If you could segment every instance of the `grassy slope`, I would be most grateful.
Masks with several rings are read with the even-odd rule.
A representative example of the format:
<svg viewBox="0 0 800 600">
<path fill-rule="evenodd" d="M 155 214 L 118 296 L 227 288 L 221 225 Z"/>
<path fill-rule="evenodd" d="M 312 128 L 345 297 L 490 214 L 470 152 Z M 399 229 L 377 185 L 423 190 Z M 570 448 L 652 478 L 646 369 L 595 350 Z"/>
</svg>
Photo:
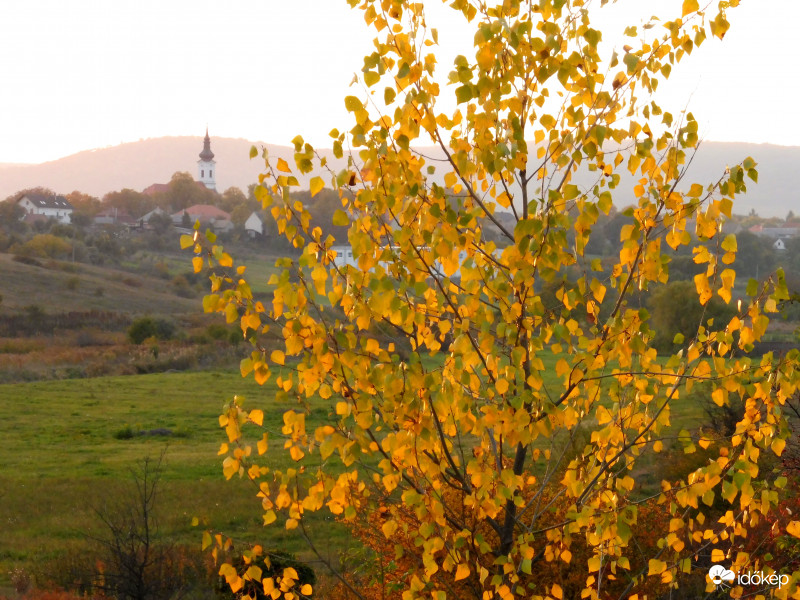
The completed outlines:
<svg viewBox="0 0 800 600">
<path fill-rule="evenodd" d="M 175 295 L 165 280 L 141 274 L 133 274 L 112 268 L 82 264 L 41 260 L 42 267 L 15 262 L 10 254 L 0 254 L 0 277 L 3 297 L 0 312 L 18 310 L 30 305 L 40 305 L 47 313 L 96 310 L 140 314 L 174 314 L 199 312 L 199 304 L 197 300 L 182 298 Z"/>
</svg>

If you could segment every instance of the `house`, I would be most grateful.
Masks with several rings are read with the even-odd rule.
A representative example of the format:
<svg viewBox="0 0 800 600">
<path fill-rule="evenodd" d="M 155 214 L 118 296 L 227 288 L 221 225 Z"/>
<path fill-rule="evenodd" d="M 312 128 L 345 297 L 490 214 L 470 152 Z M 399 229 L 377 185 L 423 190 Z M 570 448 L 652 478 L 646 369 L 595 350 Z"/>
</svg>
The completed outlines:
<svg viewBox="0 0 800 600">
<path fill-rule="evenodd" d="M 786 246 L 784 241 L 780 238 L 778 238 L 773 244 L 772 246 L 774 250 L 779 251 L 784 251 L 786 250 Z"/>
<path fill-rule="evenodd" d="M 334 266 L 341 269 L 346 266 L 352 266 L 357 267 L 358 263 L 358 257 L 354 255 L 353 248 L 349 245 L 335 245 L 330 248 L 337 253 L 333 261 Z M 438 280 L 446 276 L 444 265 L 437 259 L 429 269 L 430 274 Z M 454 272 L 449 276 L 458 280 L 461 276 L 461 266 L 468 258 L 468 254 L 465 250 L 461 250 L 458 255 L 458 263 Z M 381 260 L 378 264 L 385 269 L 389 268 L 390 262 Z M 493 253 L 496 258 L 500 258 L 502 251 L 497 249 Z M 395 246 L 391 246 L 393 250 L 398 248 Z"/>
<path fill-rule="evenodd" d="M 194 205 L 170 215 L 175 226 L 180 227 L 186 218 L 192 225 L 198 220 L 202 225 L 211 227 L 218 232 L 227 232 L 233 229 L 233 224 L 230 219 L 232 215 L 212 205 Z"/>
<path fill-rule="evenodd" d="M 111 224 L 133 226 L 136 224 L 136 220 L 127 213 L 124 209 L 120 209 L 116 207 L 109 207 L 96 214 L 94 218 L 94 224 Z"/>
<path fill-rule="evenodd" d="M 255 238 L 256 234 L 260 236 L 264 234 L 264 222 L 258 214 L 257 212 L 253 212 L 247 219 L 244 224 L 245 231 L 251 238 Z"/>
<path fill-rule="evenodd" d="M 137 220 L 138 227 L 144 229 L 152 229 L 152 226 L 150 225 L 150 221 L 154 216 L 168 215 L 168 213 L 161 208 L 157 207 L 144 215 Z"/>
<path fill-rule="evenodd" d="M 800 226 L 766 227 L 758 225 L 750 228 L 751 232 L 761 236 L 773 239 L 787 239 L 800 236 Z"/>
<path fill-rule="evenodd" d="M 71 216 L 73 212 L 73 207 L 64 196 L 56 195 L 48 195 L 32 192 L 23 194 L 17 201 L 17 204 L 23 208 L 27 215 L 40 215 L 46 218 L 51 218 L 63 223 L 67 224 L 71 222 Z"/>
</svg>

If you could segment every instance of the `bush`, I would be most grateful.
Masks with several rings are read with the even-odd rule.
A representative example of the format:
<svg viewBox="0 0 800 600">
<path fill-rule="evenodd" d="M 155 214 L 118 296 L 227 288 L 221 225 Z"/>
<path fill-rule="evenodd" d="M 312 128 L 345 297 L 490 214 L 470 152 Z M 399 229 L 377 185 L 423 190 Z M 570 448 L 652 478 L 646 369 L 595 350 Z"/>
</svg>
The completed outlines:
<svg viewBox="0 0 800 600">
<path fill-rule="evenodd" d="M 30 240 L 21 246 L 21 252 L 22 254 L 44 258 L 54 258 L 65 257 L 72 252 L 72 245 L 67 241 L 57 236 L 50 234 L 37 234 Z"/>
<path fill-rule="evenodd" d="M 136 431 L 129 425 L 125 425 L 124 427 L 114 432 L 113 437 L 118 440 L 126 440 L 131 439 L 137 435 L 137 431 Z"/>
<path fill-rule="evenodd" d="M 253 563 L 262 568 L 262 579 L 281 577 L 285 568 L 294 568 L 298 576 L 297 587 L 308 584 L 313 586 L 316 582 L 316 573 L 308 564 L 299 561 L 292 554 L 281 551 L 266 551 L 266 557 L 254 556 Z M 236 594 L 232 593 L 230 587 L 226 582 L 224 578 L 220 577 L 217 588 L 217 596 L 223 600 L 235 600 L 246 595 L 256 600 L 267 600 L 272 597 L 264 593 L 264 589 L 261 584 L 253 581 L 246 582 L 242 591 Z M 243 572 L 247 567 L 243 558 L 240 556 L 233 559 L 232 563 L 238 572 Z"/>
<path fill-rule="evenodd" d="M 161 318 L 143 317 L 135 320 L 128 330 L 128 337 L 131 342 L 138 345 L 150 338 L 154 338 L 160 340 L 168 340 L 174 338 L 176 334 L 176 326 L 170 321 Z"/>
</svg>

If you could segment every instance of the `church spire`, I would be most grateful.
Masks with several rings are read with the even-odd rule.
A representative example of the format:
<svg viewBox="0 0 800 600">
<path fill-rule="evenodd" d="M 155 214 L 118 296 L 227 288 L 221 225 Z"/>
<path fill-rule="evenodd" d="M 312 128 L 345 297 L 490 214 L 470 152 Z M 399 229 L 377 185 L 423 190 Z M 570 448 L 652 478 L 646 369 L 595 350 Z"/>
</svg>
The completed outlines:
<svg viewBox="0 0 800 600">
<path fill-rule="evenodd" d="M 210 161 L 214 159 L 214 155 L 210 147 L 210 139 L 207 128 L 204 140 L 204 146 L 202 151 L 199 155 L 200 159 L 204 161 Z"/>
<path fill-rule="evenodd" d="M 207 126 L 204 142 L 203 151 L 199 154 L 198 169 L 199 181 L 208 188 L 213 190 L 217 189 L 214 175 L 215 169 L 214 153 L 210 149 L 210 139 Z"/>
</svg>

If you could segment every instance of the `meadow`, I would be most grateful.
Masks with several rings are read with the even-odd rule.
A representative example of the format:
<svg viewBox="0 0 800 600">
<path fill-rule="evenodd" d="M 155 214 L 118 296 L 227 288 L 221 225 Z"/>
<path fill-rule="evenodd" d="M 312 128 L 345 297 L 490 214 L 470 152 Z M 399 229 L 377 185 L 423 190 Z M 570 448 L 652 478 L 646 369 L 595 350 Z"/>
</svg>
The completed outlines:
<svg viewBox="0 0 800 600">
<path fill-rule="evenodd" d="M 132 470 L 146 458 L 156 459 L 165 452 L 157 509 L 162 535 L 172 543 L 199 546 L 203 529 L 221 531 L 239 541 L 262 543 L 261 513 L 251 485 L 245 480 L 223 478 L 218 451 L 224 436 L 217 419 L 224 403 L 235 393 L 249 397 L 265 410 L 265 426 L 277 430 L 283 414 L 272 398 L 272 386 L 259 387 L 252 379 L 245 380 L 237 373 L 211 371 L 55 381 L 0 385 L 0 435 L 4 467 L 0 473 L 0 519 L 4 536 L 0 545 L 0 588 L 9 585 L 9 572 L 18 567 L 36 574 L 58 565 L 60 557 L 91 544 L 87 536 L 103 536 L 105 532 L 97 513 L 131 492 Z M 333 556 L 346 545 L 339 527 L 332 523 L 318 527 L 316 535 Z M 291 552 L 302 550 L 297 537 L 273 528 L 267 545 Z"/>
</svg>

